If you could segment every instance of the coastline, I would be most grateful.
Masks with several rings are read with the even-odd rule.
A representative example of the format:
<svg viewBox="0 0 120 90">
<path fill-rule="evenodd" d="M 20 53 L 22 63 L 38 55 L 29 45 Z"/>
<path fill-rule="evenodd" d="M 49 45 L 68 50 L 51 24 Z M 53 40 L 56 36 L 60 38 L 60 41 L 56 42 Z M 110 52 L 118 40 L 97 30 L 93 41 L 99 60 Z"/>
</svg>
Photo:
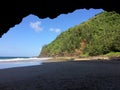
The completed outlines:
<svg viewBox="0 0 120 90">
<path fill-rule="evenodd" d="M 49 60 L 54 62 L 61 61 L 82 61 L 95 60 L 120 60 L 120 55 L 119 57 L 115 57 L 114 55 L 114 57 L 110 56 L 91 56 L 87 57 L 54 57 L 48 60 L 49 63 Z"/>
<path fill-rule="evenodd" d="M 48 57 L 36 58 L 18 59 L 20 60 L 16 59 L 0 60 L 0 69 L 12 68 L 21 67 L 34 66 L 38 65 L 42 65 L 44 63 L 61 62 L 76 61 L 89 61 L 93 60 L 91 61 L 96 60 L 100 60 L 104 61 L 108 60 L 106 61 L 115 60 L 120 60 L 120 57 L 107 57 L 103 56 L 105 57 L 101 56 L 96 56 L 92 57 L 84 57 L 80 58 L 76 57 Z"/>
<path fill-rule="evenodd" d="M 47 61 L 52 58 L 48 58 L 44 57 L 45 58 L 16 58 L 4 59 L 0 59 L 0 69 L 14 68 L 19 67 L 25 67 L 29 66 L 42 65 L 42 62 Z"/>
<path fill-rule="evenodd" d="M 0 72 L 0 90 L 69 90 L 92 90 L 112 90 L 114 87 L 114 90 L 119 90 L 120 88 L 120 70 L 118 70 L 120 67 L 120 60 L 102 60 L 104 61 L 98 60 L 64 60 L 59 58 L 59 60 L 55 60 L 51 59 L 52 60 L 47 60 L 41 65 L 32 66 L 22 67 L 13 68 L 5 69 L 1 69 Z"/>
</svg>

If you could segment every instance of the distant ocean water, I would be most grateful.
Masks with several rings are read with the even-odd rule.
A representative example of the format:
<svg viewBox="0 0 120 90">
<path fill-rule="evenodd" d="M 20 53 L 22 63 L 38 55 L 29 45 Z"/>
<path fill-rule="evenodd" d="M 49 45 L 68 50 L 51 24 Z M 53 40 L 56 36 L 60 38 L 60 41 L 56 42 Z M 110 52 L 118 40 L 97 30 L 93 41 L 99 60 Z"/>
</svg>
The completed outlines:
<svg viewBox="0 0 120 90">
<path fill-rule="evenodd" d="M 26 59 L 30 57 L 0 57 L 0 60 L 9 60 L 7 59 L 11 60 L 15 59 L 13 60 L 18 59 Z"/>
<path fill-rule="evenodd" d="M 27 57 L 0 57 L 0 69 L 10 68 L 19 67 L 31 66 L 36 65 L 42 65 L 42 60 L 46 60 L 50 58 L 41 58 Z"/>
<path fill-rule="evenodd" d="M 27 60 L 34 59 L 36 58 L 24 57 L 0 57 L 0 61 L 14 61 Z"/>
</svg>

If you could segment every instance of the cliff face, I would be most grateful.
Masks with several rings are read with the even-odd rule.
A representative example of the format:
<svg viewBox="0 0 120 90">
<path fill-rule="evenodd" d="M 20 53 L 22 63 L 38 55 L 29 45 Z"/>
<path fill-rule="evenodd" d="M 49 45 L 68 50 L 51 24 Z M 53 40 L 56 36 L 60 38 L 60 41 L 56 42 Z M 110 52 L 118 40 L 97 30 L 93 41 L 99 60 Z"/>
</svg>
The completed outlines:
<svg viewBox="0 0 120 90">
<path fill-rule="evenodd" d="M 47 17 L 54 18 L 61 14 L 66 14 L 72 12 L 77 9 L 81 9 L 85 8 L 87 9 L 92 8 L 97 9 L 102 8 L 103 10 L 110 11 L 116 11 L 120 13 L 119 5 L 118 3 L 119 0 L 88 0 L 68 0 L 70 1 L 64 0 L 28 0 L 30 1 L 26 0 L 0 0 L 0 37 L 5 33 L 12 27 L 13 27 L 21 22 L 23 18 L 30 14 L 33 14 L 39 17 L 40 18 L 45 18 Z"/>
<path fill-rule="evenodd" d="M 52 56 L 79 56 L 86 55 L 93 56 L 105 54 L 111 52 L 120 52 L 120 18 L 120 14 L 119 14 L 115 12 L 109 12 L 103 11 L 105 12 L 100 13 L 87 21 L 82 23 L 83 24 L 78 25 L 74 27 L 70 28 L 64 32 L 61 33 L 54 41 L 47 45 L 43 46 L 42 50 L 39 56 L 39 57 Z"/>
</svg>

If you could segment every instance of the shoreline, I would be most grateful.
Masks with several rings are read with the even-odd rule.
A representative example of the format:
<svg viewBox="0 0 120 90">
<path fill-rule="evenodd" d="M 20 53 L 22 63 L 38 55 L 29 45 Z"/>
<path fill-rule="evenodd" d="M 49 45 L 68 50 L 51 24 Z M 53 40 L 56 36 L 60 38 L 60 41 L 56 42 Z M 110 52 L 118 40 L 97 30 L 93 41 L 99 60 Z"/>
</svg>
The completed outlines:
<svg viewBox="0 0 120 90">
<path fill-rule="evenodd" d="M 115 57 L 105 56 L 91 56 L 87 57 L 54 57 L 49 60 L 53 60 L 58 61 L 56 60 L 61 61 L 80 61 L 83 60 L 81 61 L 86 60 L 120 60 L 120 55 L 119 57 Z"/>
<path fill-rule="evenodd" d="M 18 58 L 14 59 L 0 59 L 0 63 L 3 62 L 25 62 L 38 61 L 42 61 L 51 59 L 52 58 L 45 57 L 43 58 L 25 58 L 21 59 L 23 58 L 17 59 Z"/>
<path fill-rule="evenodd" d="M 32 58 L 20 59 L 22 58 L 18 59 L 10 59 L 4 60 L 6 59 L 0 60 L 0 63 L 9 62 L 35 62 L 33 61 L 38 62 L 36 61 L 40 62 L 38 61 L 43 62 L 54 62 L 67 61 L 75 61 L 88 60 L 119 60 L 120 58 L 120 56 L 118 57 L 102 56 L 96 56 L 82 57 L 76 57 L 72 56 L 74 57 L 68 57 L 70 56 L 66 57 L 68 56 L 63 56 L 59 57 L 44 57 Z"/>
<path fill-rule="evenodd" d="M 86 57 L 82 58 L 74 57 L 50 57 L 38 58 L 34 58 L 27 60 L 28 59 L 23 60 L 25 59 L 21 60 L 23 59 L 19 60 L 4 60 L 0 61 L 0 71 L 1 69 L 5 69 L 9 68 L 7 69 L 11 68 L 24 67 L 35 66 L 39 65 L 43 65 L 43 63 L 47 63 L 60 62 L 76 61 L 94 61 L 92 60 L 96 61 L 100 61 L 99 60 L 103 61 L 107 61 L 114 60 L 115 61 L 116 60 L 120 61 L 120 57 L 110 57 L 96 56 L 98 57 L 94 56 L 96 57 Z"/>
<path fill-rule="evenodd" d="M 31 58 L 23 59 L 19 58 L 21 59 L 6 59 L 8 60 L 3 59 L 3 61 L 1 58 L 0 63 L 0 70 L 3 69 L 15 68 L 20 67 L 26 67 L 30 66 L 43 65 L 41 64 L 45 61 L 47 61 L 51 58 Z"/>
<path fill-rule="evenodd" d="M 0 70 L 0 90 L 41 90 L 77 90 L 75 89 L 80 90 L 112 90 L 113 87 L 114 89 L 115 90 L 119 90 L 120 88 L 120 70 L 118 70 L 120 67 L 120 61 L 113 60 L 109 62 L 108 60 L 105 60 L 105 62 L 101 62 L 100 60 L 93 60 L 71 61 L 66 61 L 52 62 L 53 60 L 47 62 L 43 62 L 43 65 L 29 66 L 25 67 L 13 68 Z"/>
</svg>

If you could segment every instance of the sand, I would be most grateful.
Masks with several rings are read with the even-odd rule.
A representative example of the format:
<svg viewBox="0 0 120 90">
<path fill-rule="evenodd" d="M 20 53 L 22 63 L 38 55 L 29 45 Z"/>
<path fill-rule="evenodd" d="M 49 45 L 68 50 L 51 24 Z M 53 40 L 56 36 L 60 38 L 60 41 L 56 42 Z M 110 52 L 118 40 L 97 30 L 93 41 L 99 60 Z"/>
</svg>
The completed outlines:
<svg viewBox="0 0 120 90">
<path fill-rule="evenodd" d="M 112 60 L 108 61 L 102 60 L 87 60 L 85 61 L 69 61 L 51 62 L 45 62 L 41 65 L 36 66 L 22 67 L 16 68 L 4 69 L 0 70 L 0 90 L 120 90 L 120 61 L 118 60 Z"/>
</svg>

